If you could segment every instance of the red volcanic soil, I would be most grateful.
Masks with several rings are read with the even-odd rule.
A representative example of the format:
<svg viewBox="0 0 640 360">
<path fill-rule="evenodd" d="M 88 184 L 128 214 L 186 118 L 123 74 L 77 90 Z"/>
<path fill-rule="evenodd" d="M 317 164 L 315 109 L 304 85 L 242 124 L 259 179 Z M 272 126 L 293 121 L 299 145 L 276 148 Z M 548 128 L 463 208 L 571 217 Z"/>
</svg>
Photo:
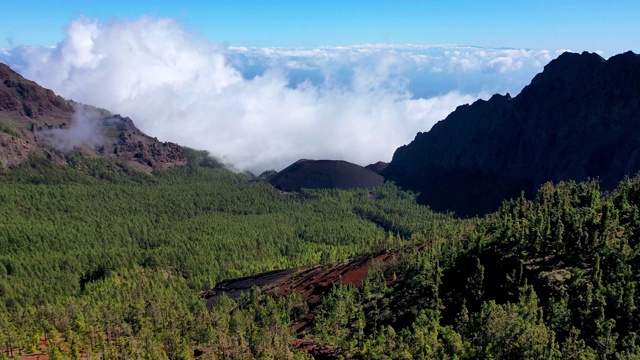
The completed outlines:
<svg viewBox="0 0 640 360">
<path fill-rule="evenodd" d="M 394 254 L 383 254 L 375 257 L 363 256 L 352 259 L 336 265 L 318 265 L 282 270 L 277 270 L 243 278 L 226 280 L 217 284 L 215 288 L 203 293 L 207 306 L 211 307 L 216 299 L 224 294 L 234 299 L 238 298 L 242 292 L 248 292 L 255 285 L 259 287 L 264 291 L 285 296 L 296 292 L 311 305 L 316 305 L 324 295 L 330 291 L 334 286 L 339 284 L 346 285 L 361 286 L 372 262 L 387 262 Z"/>
<path fill-rule="evenodd" d="M 48 360 L 49 356 L 46 341 L 43 337 L 39 342 L 38 347 L 40 353 L 29 354 L 25 354 L 18 357 L 21 360 Z M 7 350 L 2 351 L 5 355 L 5 356 L 9 357 L 11 353 Z M 19 349 L 14 349 L 13 354 L 15 356 L 19 353 Z"/>
<path fill-rule="evenodd" d="M 358 287 L 362 286 L 369 268 L 373 262 L 380 263 L 387 263 L 396 257 L 396 253 L 385 253 L 374 257 L 368 256 L 362 256 L 340 263 L 332 265 L 318 265 L 282 270 L 277 270 L 243 278 L 226 280 L 217 284 L 215 288 L 202 294 L 208 308 L 214 307 L 215 300 L 224 294 L 236 300 L 244 292 L 248 292 L 254 285 L 259 287 L 265 292 L 286 296 L 297 292 L 307 303 L 310 309 L 317 307 L 320 303 L 323 296 L 329 292 L 336 285 L 352 285 Z M 301 338 L 295 340 L 293 346 L 299 350 L 306 352 L 316 358 L 325 358 L 330 359 L 334 358 L 334 349 L 328 345 L 315 343 L 314 338 L 307 338 L 308 326 L 313 320 L 313 313 L 310 313 L 305 320 L 298 320 L 290 325 Z M 388 282 L 388 286 L 393 284 Z"/>
<path fill-rule="evenodd" d="M 304 159 L 298 161 L 276 174 L 270 181 L 273 186 L 284 191 L 299 191 L 303 188 L 315 189 L 326 188 L 348 189 L 359 188 L 371 189 L 382 185 L 384 181 L 383 177 L 375 172 L 355 164 L 339 160 L 308 160 Z"/>
</svg>

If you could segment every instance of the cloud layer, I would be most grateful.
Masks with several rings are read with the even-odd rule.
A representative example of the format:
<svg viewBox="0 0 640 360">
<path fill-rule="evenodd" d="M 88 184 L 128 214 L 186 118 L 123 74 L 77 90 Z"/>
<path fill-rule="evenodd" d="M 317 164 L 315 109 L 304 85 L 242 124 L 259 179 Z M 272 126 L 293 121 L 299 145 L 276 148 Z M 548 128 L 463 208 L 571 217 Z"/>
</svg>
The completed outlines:
<svg viewBox="0 0 640 360">
<path fill-rule="evenodd" d="M 267 169 L 281 169 L 299 158 L 319 158 L 342 159 L 364 165 L 380 160 L 389 161 L 396 148 L 411 141 L 417 132 L 428 130 L 457 106 L 497 92 L 516 93 L 557 54 L 544 51 L 497 49 L 457 46 L 369 45 L 309 49 L 271 48 L 243 48 L 212 44 L 186 31 L 173 19 L 145 18 L 132 21 L 115 21 L 104 23 L 83 19 L 74 20 L 66 30 L 66 38 L 53 48 L 23 47 L 0 51 L 0 61 L 6 62 L 27 77 L 67 98 L 107 109 L 131 118 L 145 132 L 160 139 L 208 151 L 239 169 L 257 172 Z"/>
</svg>

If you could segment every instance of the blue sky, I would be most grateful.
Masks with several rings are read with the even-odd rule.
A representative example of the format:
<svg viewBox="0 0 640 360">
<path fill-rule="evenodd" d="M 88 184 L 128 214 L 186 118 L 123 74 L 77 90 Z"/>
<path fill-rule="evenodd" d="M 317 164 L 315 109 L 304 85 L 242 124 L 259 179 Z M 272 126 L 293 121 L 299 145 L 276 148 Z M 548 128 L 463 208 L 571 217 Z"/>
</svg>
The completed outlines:
<svg viewBox="0 0 640 360">
<path fill-rule="evenodd" d="M 495 47 L 546 49 L 602 50 L 609 55 L 628 50 L 638 51 L 637 35 L 640 31 L 640 2 L 624 0 L 617 1 L 587 0 L 489 1 L 463 0 L 433 1 L 316 0 L 298 1 L 287 0 L 273 1 L 222 0 L 214 1 L 14 1 L 0 0 L 4 4 L 0 13 L 0 48 L 15 45 L 54 45 L 63 39 L 63 28 L 80 15 L 107 21 L 111 19 L 134 19 L 144 15 L 176 18 L 189 30 L 213 42 L 241 46 L 285 46 L 306 47 L 387 43 L 406 44 L 459 44 Z"/>
</svg>

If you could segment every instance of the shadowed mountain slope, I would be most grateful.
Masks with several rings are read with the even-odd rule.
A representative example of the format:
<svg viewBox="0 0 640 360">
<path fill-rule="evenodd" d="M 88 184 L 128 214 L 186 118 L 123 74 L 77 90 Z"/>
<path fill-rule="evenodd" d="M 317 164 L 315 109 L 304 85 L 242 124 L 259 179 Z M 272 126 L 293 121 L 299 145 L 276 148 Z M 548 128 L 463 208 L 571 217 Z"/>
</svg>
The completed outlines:
<svg viewBox="0 0 640 360">
<path fill-rule="evenodd" d="M 461 215 L 483 214 L 497 209 L 503 199 L 517 197 L 523 190 L 527 197 L 532 197 L 540 186 L 547 181 L 575 180 L 580 181 L 589 178 L 599 178 L 603 189 L 610 190 L 626 175 L 634 175 L 640 168 L 640 56 L 630 52 L 604 59 L 597 54 L 586 53 L 565 53 L 549 63 L 517 97 L 495 95 L 487 101 L 479 100 L 471 105 L 460 106 L 444 120 L 437 123 L 429 132 L 419 133 L 410 144 L 398 148 L 383 175 L 404 188 L 420 192 L 419 201 L 439 211 L 452 210 Z"/>
<path fill-rule="evenodd" d="M 310 160 L 302 159 L 289 166 L 275 175 L 270 181 L 273 186 L 285 191 L 299 191 L 303 188 L 315 189 L 324 188 L 350 189 L 355 188 L 363 188 L 370 189 L 383 185 L 384 179 L 382 176 L 370 170 L 355 164 L 344 161 L 336 160 Z"/>
</svg>

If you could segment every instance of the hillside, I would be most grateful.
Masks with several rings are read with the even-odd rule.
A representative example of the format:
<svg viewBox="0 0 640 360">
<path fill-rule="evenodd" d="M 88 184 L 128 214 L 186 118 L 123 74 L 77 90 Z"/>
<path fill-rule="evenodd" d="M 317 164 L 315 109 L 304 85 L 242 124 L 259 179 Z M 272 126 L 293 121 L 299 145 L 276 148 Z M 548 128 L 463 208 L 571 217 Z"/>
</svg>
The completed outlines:
<svg viewBox="0 0 640 360">
<path fill-rule="evenodd" d="M 489 100 L 461 106 L 426 133 L 419 133 L 410 144 L 398 148 L 383 175 L 404 188 L 420 192 L 419 201 L 438 211 L 452 210 L 461 215 L 483 214 L 496 210 L 503 199 L 518 197 L 522 190 L 530 199 L 544 182 L 568 180 L 582 181 L 588 178 L 598 178 L 603 189 L 610 190 L 626 175 L 633 176 L 640 168 L 640 56 L 629 51 L 606 60 L 594 53 L 565 53 L 552 61 L 514 99 L 509 95 L 495 95 Z"/>
<path fill-rule="evenodd" d="M 612 193 L 602 193 L 597 182 L 545 184 L 532 202 L 522 197 L 503 203 L 499 211 L 476 223 L 448 220 L 416 242 L 407 242 L 401 237 L 386 251 L 356 257 L 344 262 L 280 270 L 224 281 L 202 295 L 213 312 L 242 311 L 253 316 L 249 321 L 262 321 L 265 312 L 287 317 L 298 338 L 291 343 L 318 359 L 366 358 L 555 359 L 575 359 L 636 358 L 640 353 L 635 330 L 640 322 L 637 304 L 640 298 L 636 285 L 639 268 L 637 232 L 640 224 L 637 215 L 640 208 L 640 178 L 623 180 Z"/>
<path fill-rule="evenodd" d="M 199 295 L 224 279 L 319 263 L 329 264 L 362 254 L 394 247 L 400 240 L 389 234 L 397 232 L 416 241 L 442 224 L 449 224 L 449 218 L 415 204 L 412 197 L 389 185 L 382 186 L 378 201 L 372 202 L 367 191 L 305 190 L 298 194 L 286 194 L 264 183 L 247 183 L 249 176 L 190 164 L 156 172 L 153 182 L 115 184 L 107 182 L 48 184 L 13 183 L 0 185 L 0 249 L 0 350 L 8 353 L 55 354 L 69 359 L 80 352 L 99 357 L 114 357 L 118 354 L 159 359 L 187 357 L 203 352 L 215 358 L 237 351 L 244 352 L 250 343 L 255 355 L 280 345 L 279 351 L 293 356 L 295 335 L 289 331 L 289 317 L 262 317 L 259 330 L 241 335 L 237 332 L 254 325 L 251 312 L 233 311 L 234 329 L 226 328 L 224 317 L 233 314 L 219 304 L 209 312 Z M 297 300 L 293 297 L 277 301 L 278 306 L 293 305 Z M 45 349 L 37 347 L 42 339 L 48 339 Z M 245 344 L 232 345 L 237 339 Z M 19 167 L 10 171 L 24 171 Z"/>
<path fill-rule="evenodd" d="M 25 79 L 5 65 L 0 63 L 0 162 L 4 168 L 24 163 L 31 156 L 41 156 L 59 163 L 68 163 L 72 151 L 87 159 L 98 158 L 112 160 L 141 171 L 150 172 L 155 169 L 163 169 L 176 164 L 186 164 L 187 160 L 181 147 L 175 143 L 161 142 L 143 133 L 137 129 L 131 119 L 111 114 L 104 110 L 96 109 L 66 100 L 56 95 L 53 91 L 43 88 L 34 82 Z"/>
<path fill-rule="evenodd" d="M 268 180 L 276 188 L 286 191 L 299 191 L 303 188 L 312 189 L 325 189 L 329 188 L 340 189 L 351 189 L 356 188 L 371 189 L 381 186 L 384 180 L 382 176 L 371 170 L 345 161 L 337 160 L 313 160 L 301 159 L 279 172 Z"/>
</svg>

